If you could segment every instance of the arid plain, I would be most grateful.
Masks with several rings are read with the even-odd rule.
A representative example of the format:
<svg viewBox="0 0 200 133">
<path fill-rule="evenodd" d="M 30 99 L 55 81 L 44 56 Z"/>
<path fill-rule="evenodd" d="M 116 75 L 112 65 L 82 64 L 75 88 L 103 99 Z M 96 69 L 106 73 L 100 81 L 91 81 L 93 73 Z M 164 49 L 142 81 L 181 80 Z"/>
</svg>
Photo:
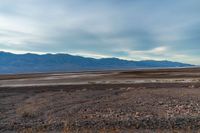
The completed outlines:
<svg viewBox="0 0 200 133">
<path fill-rule="evenodd" d="M 192 131 L 197 132 L 200 128 L 200 68 L 177 68 L 175 69 L 159 69 L 119 71 L 86 72 L 72 73 L 25 74 L 17 75 L 0 75 L 0 132 L 60 132 L 135 132 L 188 132 Z"/>
</svg>

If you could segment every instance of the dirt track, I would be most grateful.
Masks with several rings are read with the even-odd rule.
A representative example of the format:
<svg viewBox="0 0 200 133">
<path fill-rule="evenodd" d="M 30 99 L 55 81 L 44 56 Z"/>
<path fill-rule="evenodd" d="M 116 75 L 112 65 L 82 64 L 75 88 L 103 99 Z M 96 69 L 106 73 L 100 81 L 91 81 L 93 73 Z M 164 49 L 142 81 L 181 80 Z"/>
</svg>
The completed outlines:
<svg viewBox="0 0 200 133">
<path fill-rule="evenodd" d="M 74 73 L 43 74 L 17 75 L 8 75 L 0 76 L 0 132 L 36 132 L 40 131 L 49 132 L 100 132 L 98 131 L 107 132 L 129 132 L 133 131 L 140 132 L 163 131 L 167 132 L 178 131 L 183 132 L 198 131 L 200 127 L 200 69 L 176 69 L 124 71 L 96 72 Z"/>
</svg>

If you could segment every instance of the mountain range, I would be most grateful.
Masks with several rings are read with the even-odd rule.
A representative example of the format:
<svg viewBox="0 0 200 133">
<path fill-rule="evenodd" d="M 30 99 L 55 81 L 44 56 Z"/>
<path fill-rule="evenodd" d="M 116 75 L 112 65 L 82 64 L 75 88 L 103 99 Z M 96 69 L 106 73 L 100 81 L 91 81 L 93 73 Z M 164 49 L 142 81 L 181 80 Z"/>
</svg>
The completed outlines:
<svg viewBox="0 0 200 133">
<path fill-rule="evenodd" d="M 41 55 L 28 53 L 26 54 L 16 54 L 5 52 L 0 52 L 0 74 L 10 74 L 27 73 L 48 72 L 75 72 L 80 71 L 101 70 L 125 70 L 139 68 L 156 68 L 177 67 L 190 67 L 194 65 L 182 63 L 169 61 L 157 61 L 153 60 L 135 61 L 124 60 L 116 58 L 105 58 L 99 59 L 89 58 L 67 54 L 45 54 Z"/>
</svg>

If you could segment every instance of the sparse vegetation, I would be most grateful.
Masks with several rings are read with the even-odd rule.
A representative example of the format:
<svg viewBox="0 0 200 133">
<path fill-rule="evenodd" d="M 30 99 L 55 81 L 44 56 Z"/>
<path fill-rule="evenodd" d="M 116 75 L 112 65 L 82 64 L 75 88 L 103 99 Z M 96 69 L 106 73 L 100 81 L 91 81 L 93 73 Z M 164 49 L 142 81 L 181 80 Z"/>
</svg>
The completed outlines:
<svg viewBox="0 0 200 133">
<path fill-rule="evenodd" d="M 28 112 L 23 112 L 22 115 L 22 117 L 27 119 L 31 119 L 35 117 L 35 114 Z"/>
</svg>

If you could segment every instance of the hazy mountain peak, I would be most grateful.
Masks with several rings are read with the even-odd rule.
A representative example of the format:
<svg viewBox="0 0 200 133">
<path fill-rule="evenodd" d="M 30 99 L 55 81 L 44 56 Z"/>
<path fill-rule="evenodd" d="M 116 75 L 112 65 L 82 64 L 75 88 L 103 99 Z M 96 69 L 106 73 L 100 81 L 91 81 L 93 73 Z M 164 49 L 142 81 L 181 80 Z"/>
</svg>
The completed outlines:
<svg viewBox="0 0 200 133">
<path fill-rule="evenodd" d="M 23 73 L 44 72 L 51 72 L 64 71 L 68 72 L 75 71 L 99 70 L 123 70 L 139 68 L 154 68 L 161 67 L 159 68 L 172 67 L 189 67 L 193 65 L 183 63 L 167 61 L 156 61 L 152 60 L 138 61 L 123 60 L 118 58 L 112 57 L 114 58 L 101 58 L 103 59 L 88 58 L 80 56 L 72 56 L 74 55 L 60 53 L 56 54 L 46 54 L 40 55 L 31 53 L 23 54 L 17 54 L 9 53 L 1 51 L 0 54 L 0 72 L 1 74 L 8 73 Z"/>
</svg>

